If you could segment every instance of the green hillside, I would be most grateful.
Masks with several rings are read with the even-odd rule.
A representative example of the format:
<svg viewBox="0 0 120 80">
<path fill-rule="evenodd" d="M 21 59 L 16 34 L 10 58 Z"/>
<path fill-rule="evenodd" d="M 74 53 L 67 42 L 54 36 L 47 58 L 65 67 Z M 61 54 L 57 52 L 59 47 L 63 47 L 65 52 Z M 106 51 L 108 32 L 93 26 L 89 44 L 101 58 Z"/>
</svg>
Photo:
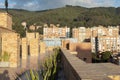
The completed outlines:
<svg viewBox="0 0 120 80">
<path fill-rule="evenodd" d="M 67 5 L 67 6 L 60 8 L 48 10 L 40 11 L 30 11 L 14 9 L 10 9 L 9 12 L 13 17 L 13 23 L 14 21 L 13 28 L 13 29 L 17 31 L 17 32 L 21 34 L 21 36 L 24 36 L 24 31 L 22 25 L 21 27 L 21 22 L 26 21 L 28 24 L 29 25 L 36 23 L 38 25 L 43 25 L 45 23 L 51 24 L 50 23 L 58 24 L 58 23 L 62 26 L 66 26 L 67 24 L 67 26 L 72 28 L 73 27 L 77 27 L 81 26 L 90 27 L 100 25 L 105 25 L 103 26 L 112 25 L 119 25 L 120 23 L 120 7 L 118 8 L 110 7 L 106 8 L 102 7 L 96 8 L 86 8 L 78 6 L 73 6 Z M 42 33 L 42 28 L 41 28 L 37 30 L 40 31 L 38 32 Z"/>
</svg>

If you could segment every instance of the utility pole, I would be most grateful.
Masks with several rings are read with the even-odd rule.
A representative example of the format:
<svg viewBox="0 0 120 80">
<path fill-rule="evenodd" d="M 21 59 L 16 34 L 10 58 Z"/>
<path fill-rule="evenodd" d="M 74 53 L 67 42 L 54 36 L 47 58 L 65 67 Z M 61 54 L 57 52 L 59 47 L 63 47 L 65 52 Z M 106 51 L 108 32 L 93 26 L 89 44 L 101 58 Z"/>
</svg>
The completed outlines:
<svg viewBox="0 0 120 80">
<path fill-rule="evenodd" d="M 5 7 L 7 14 L 8 12 L 8 0 L 5 0 Z"/>
</svg>

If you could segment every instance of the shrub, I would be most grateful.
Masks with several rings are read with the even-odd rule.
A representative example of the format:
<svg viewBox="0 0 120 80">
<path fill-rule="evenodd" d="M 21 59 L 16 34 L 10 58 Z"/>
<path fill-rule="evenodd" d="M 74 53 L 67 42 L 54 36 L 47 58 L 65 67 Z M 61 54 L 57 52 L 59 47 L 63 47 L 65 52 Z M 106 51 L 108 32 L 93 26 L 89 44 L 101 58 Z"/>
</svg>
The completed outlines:
<svg viewBox="0 0 120 80">
<path fill-rule="evenodd" d="M 3 61 L 8 62 L 10 58 L 10 54 L 9 53 L 5 51 L 3 55 L 0 56 L 0 61 Z"/>
<path fill-rule="evenodd" d="M 5 51 L 3 55 L 3 61 L 7 61 L 5 62 L 9 61 L 10 57 L 10 54 L 9 53 Z"/>
</svg>

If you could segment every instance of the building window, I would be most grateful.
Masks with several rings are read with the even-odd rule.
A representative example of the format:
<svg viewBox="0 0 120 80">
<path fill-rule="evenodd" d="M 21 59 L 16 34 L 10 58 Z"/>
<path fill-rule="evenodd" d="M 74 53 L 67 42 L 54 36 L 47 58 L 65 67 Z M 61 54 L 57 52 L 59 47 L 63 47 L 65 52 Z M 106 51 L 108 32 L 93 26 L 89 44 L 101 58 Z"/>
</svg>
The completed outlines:
<svg viewBox="0 0 120 80">
<path fill-rule="evenodd" d="M 22 45 L 20 45 L 20 58 L 22 58 Z"/>
<path fill-rule="evenodd" d="M 28 55 L 30 55 L 30 45 L 28 45 Z"/>
<path fill-rule="evenodd" d="M 83 61 L 87 61 L 87 58 L 83 58 Z"/>
<path fill-rule="evenodd" d="M 39 46 L 39 50 L 38 48 L 40 54 L 40 44 Z"/>
</svg>

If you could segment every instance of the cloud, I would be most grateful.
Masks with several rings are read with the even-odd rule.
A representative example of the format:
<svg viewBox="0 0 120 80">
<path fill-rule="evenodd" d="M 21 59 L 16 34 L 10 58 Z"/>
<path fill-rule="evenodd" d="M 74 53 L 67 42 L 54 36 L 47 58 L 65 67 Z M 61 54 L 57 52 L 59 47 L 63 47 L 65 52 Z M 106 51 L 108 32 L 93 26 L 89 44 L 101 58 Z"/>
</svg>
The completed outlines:
<svg viewBox="0 0 120 80">
<path fill-rule="evenodd" d="M 50 9 L 55 8 L 62 7 L 66 5 L 81 6 L 90 8 L 91 7 L 99 7 L 102 6 L 103 7 L 116 6 L 114 5 L 116 1 L 118 2 L 118 0 L 12 0 L 8 2 L 10 2 L 10 4 L 12 4 L 10 7 L 21 9 L 33 10 L 31 11 L 35 10 L 39 10 Z M 3 5 L 4 4 L 0 4 L 2 7 Z"/>
<path fill-rule="evenodd" d="M 71 5 L 78 5 L 90 8 L 91 7 L 100 7 L 101 6 L 106 7 L 113 6 L 113 4 L 115 0 L 71 0 Z M 73 3 L 72 4 L 72 2 L 73 2 Z"/>
<path fill-rule="evenodd" d="M 5 8 L 5 6 L 4 1 L 0 1 L 0 8 Z M 10 8 L 16 5 L 15 3 L 10 3 L 9 5 L 9 9 Z"/>
<path fill-rule="evenodd" d="M 53 8 L 61 7 L 65 5 L 64 0 L 50 0 L 52 1 L 46 0 L 18 0 L 20 1 L 16 0 L 13 0 L 11 1 L 16 3 L 17 4 L 12 7 L 22 9 L 35 10 L 42 10 L 46 9 Z"/>
<path fill-rule="evenodd" d="M 0 3 L 0 7 L 3 8 L 4 4 L 2 3 Z"/>
</svg>

